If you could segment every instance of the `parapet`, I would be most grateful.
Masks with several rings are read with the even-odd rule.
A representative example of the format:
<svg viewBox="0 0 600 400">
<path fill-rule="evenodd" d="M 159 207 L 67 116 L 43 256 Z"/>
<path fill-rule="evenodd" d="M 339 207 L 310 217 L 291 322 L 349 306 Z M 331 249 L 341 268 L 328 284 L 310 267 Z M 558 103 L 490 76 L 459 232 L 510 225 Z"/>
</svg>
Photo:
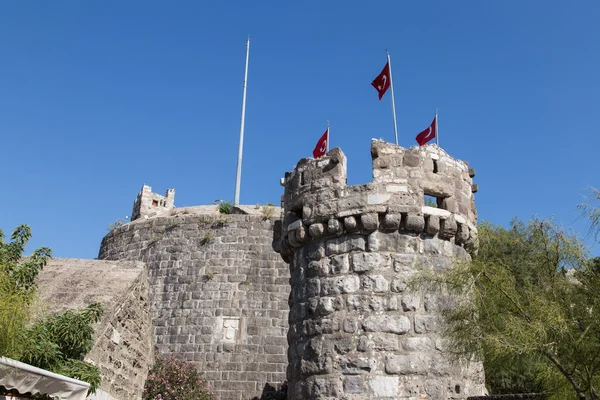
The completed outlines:
<svg viewBox="0 0 600 400">
<path fill-rule="evenodd" d="M 473 253 L 477 251 L 477 214 L 474 202 L 474 193 L 478 187 L 471 182 L 476 172 L 467 163 L 453 158 L 437 145 L 430 145 L 408 149 L 386 142 L 373 139 L 371 145 L 373 181 L 367 184 L 347 186 L 346 157 L 340 148 L 334 148 L 322 158 L 316 159 L 309 158 L 300 160 L 294 170 L 286 174 L 283 180 L 285 213 L 279 237 L 274 242 L 274 248 L 288 263 L 294 248 L 298 248 L 308 241 L 326 236 L 338 236 L 346 232 L 397 231 L 423 235 L 450 241 Z"/>
<path fill-rule="evenodd" d="M 168 189 L 164 196 L 152 192 L 151 187 L 147 185 L 143 185 L 142 188 L 134 202 L 131 221 L 144 217 L 144 218 L 148 218 L 165 214 L 168 211 L 174 208 L 174 203 L 175 189 Z"/>
</svg>

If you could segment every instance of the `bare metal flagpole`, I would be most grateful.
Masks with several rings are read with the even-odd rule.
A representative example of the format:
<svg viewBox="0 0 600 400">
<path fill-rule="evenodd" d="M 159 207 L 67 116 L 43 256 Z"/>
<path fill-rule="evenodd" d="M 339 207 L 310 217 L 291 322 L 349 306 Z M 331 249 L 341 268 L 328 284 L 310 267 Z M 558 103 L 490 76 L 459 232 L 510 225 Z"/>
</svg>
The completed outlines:
<svg viewBox="0 0 600 400">
<path fill-rule="evenodd" d="M 246 54 L 245 71 L 243 87 L 243 96 L 242 103 L 241 120 L 240 135 L 238 153 L 237 171 L 236 178 L 236 182 L 234 198 L 234 205 L 239 205 L 240 189 L 241 178 L 242 156 L 243 149 L 244 131 L 245 117 L 246 95 L 247 88 L 248 66 L 249 54 L 250 40 L 249 36 L 246 43 Z"/>
<path fill-rule="evenodd" d="M 326 152 L 329 152 L 330 146 L 329 140 L 330 136 L 330 124 L 328 120 L 327 122 L 327 130 L 326 147 Z"/>
<path fill-rule="evenodd" d="M 436 136 L 436 144 L 439 148 L 439 137 L 438 120 L 438 109 L 436 108 L 435 120 L 436 122 L 435 126 Z"/>
<path fill-rule="evenodd" d="M 393 87 L 392 70 L 390 56 L 389 51 L 388 53 L 386 48 L 387 60 L 389 68 L 390 80 L 391 95 L 392 105 L 393 116 L 394 128 L 395 135 L 396 145 L 398 145 L 398 134 L 397 130 L 396 113 L 395 108 L 394 91 Z"/>
</svg>

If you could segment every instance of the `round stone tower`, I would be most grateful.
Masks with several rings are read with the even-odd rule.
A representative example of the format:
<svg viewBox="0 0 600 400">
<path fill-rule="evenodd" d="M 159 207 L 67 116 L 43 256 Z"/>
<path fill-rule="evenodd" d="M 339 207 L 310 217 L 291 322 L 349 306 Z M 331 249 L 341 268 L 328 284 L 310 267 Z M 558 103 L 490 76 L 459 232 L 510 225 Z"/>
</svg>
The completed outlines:
<svg viewBox="0 0 600 400">
<path fill-rule="evenodd" d="M 477 249 L 477 228 L 472 179 L 474 172 L 466 163 L 452 158 L 436 145 L 407 149 L 374 139 L 371 146 L 373 162 L 373 182 L 365 185 L 346 186 L 346 158 L 338 147 L 319 159 L 302 159 L 285 178 L 284 219 L 275 231 L 274 249 L 290 264 L 291 284 L 288 342 L 288 364 L 289 400 L 328 399 L 464 399 L 469 396 L 485 394 L 482 364 L 474 362 L 461 366 L 450 362 L 441 333 L 440 310 L 449 300 L 439 293 L 413 289 L 409 281 L 421 269 L 440 270 L 450 268 L 457 259 L 467 260 Z"/>
</svg>

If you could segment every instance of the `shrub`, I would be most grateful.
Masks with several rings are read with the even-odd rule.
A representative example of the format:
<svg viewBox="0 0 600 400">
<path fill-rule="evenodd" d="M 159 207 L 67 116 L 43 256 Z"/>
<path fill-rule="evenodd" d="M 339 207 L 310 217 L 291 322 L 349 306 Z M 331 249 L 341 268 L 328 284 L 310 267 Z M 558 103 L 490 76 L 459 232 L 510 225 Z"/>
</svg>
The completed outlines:
<svg viewBox="0 0 600 400">
<path fill-rule="evenodd" d="M 220 214 L 231 214 L 233 211 L 234 203 L 231 201 L 217 200 L 216 203 L 218 206 L 218 210 Z"/>
<path fill-rule="evenodd" d="M 146 381 L 142 398 L 144 400 L 214 400 L 215 398 L 208 385 L 192 362 L 181 361 L 172 355 L 166 358 L 158 356 L 156 362 L 151 369 Z"/>
</svg>

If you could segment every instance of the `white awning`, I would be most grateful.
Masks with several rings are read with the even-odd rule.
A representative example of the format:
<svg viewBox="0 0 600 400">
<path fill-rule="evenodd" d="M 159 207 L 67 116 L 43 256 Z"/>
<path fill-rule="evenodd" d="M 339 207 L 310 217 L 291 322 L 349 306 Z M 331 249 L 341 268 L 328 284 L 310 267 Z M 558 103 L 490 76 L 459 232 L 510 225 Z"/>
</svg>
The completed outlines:
<svg viewBox="0 0 600 400">
<path fill-rule="evenodd" d="M 56 397 L 62 400 L 84 400 L 91 384 L 61 375 L 4 357 L 0 357 L 0 385 L 8 389 L 16 389 L 22 394 L 28 393 L 35 394 L 41 393 Z"/>
</svg>

